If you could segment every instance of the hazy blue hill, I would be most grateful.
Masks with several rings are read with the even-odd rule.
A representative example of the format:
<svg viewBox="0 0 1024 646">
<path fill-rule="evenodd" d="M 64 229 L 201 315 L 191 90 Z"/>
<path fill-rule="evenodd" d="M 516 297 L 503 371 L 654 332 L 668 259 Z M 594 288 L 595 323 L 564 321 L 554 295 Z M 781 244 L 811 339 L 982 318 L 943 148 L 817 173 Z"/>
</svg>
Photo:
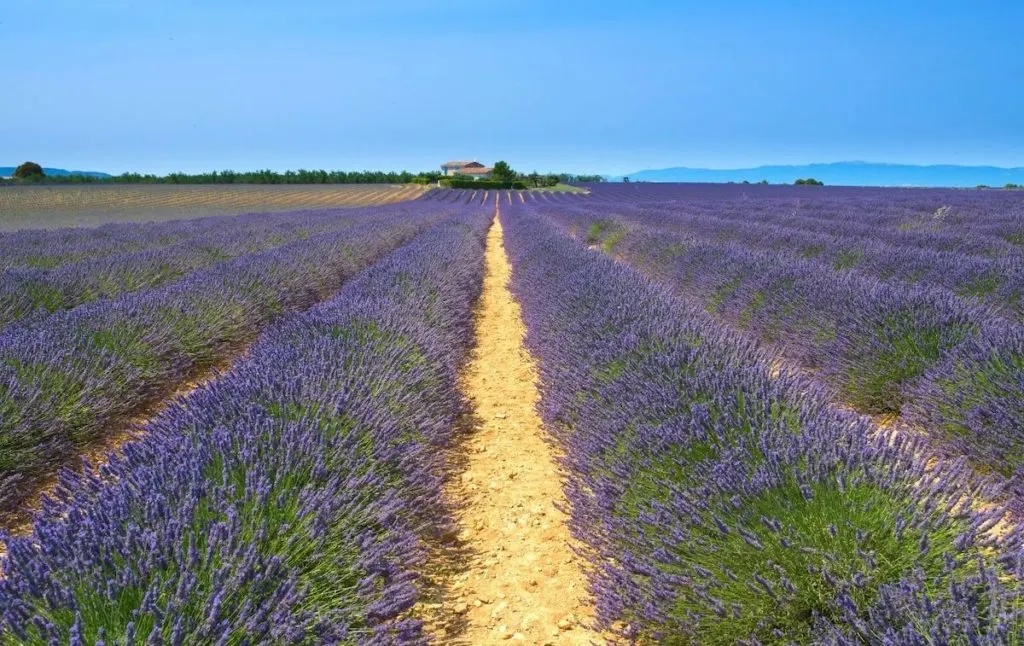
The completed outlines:
<svg viewBox="0 0 1024 646">
<path fill-rule="evenodd" d="M 1008 183 L 1024 184 L 1024 168 L 1006 168 L 987 166 L 932 165 L 928 166 L 877 163 L 855 161 L 817 164 L 764 166 L 755 168 L 722 170 L 679 167 L 654 170 L 643 170 L 628 175 L 630 181 L 717 183 L 767 180 L 771 183 L 790 183 L 799 178 L 815 178 L 829 185 L 954 187 L 972 187 L 983 184 L 999 188 Z M 611 181 L 621 181 L 622 177 L 611 177 Z"/>
<path fill-rule="evenodd" d="M 85 171 L 69 170 L 53 168 L 48 168 L 44 167 L 44 171 L 47 176 L 57 176 L 80 175 L 102 178 L 111 177 L 111 175 L 106 173 L 94 171 Z M 0 177 L 4 177 L 11 176 L 16 168 L 16 166 L 0 167 Z"/>
</svg>

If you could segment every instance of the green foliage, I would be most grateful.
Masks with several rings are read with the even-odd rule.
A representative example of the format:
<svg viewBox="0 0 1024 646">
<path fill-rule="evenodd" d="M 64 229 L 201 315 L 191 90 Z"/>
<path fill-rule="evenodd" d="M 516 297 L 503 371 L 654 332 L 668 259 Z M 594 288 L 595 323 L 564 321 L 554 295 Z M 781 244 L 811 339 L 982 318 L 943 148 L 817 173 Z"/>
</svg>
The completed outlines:
<svg viewBox="0 0 1024 646">
<path fill-rule="evenodd" d="M 440 180 L 440 185 L 447 188 L 464 189 L 491 190 L 524 190 L 528 188 L 525 183 L 520 181 L 475 180 L 469 179 L 458 179 L 451 178 Z"/>
<path fill-rule="evenodd" d="M 848 590 L 859 607 L 868 607 L 876 600 L 879 586 L 897 582 L 903 573 L 919 568 L 932 580 L 942 573 L 945 553 L 952 553 L 957 533 L 965 528 L 965 524 L 952 522 L 944 532 L 932 531 L 926 544 L 919 529 L 892 530 L 900 524 L 898 494 L 864 483 L 842 488 L 832 483 L 814 485 L 808 498 L 794 479 L 744 500 L 742 505 L 718 507 L 720 522 L 732 530 L 723 534 L 709 516 L 694 528 L 692 544 L 705 547 L 687 555 L 692 568 L 678 573 L 683 577 L 706 571 L 714 573 L 706 593 L 727 605 L 736 604 L 742 608 L 740 615 L 707 613 L 707 599 L 694 591 L 680 597 L 677 608 L 680 615 L 701 617 L 696 631 L 706 643 L 740 643 L 752 637 L 771 641 L 774 629 L 809 641 L 808 619 L 816 614 L 835 620 L 835 602 L 829 579 L 852 580 L 859 576 L 872 578 L 872 584 Z M 753 540 L 748 542 L 735 528 L 741 527 Z M 968 559 L 953 565 L 966 572 Z M 765 518 L 775 521 L 776 529 L 763 522 Z"/>
<path fill-rule="evenodd" d="M 601 241 L 606 231 L 610 230 L 613 224 L 612 220 L 602 220 L 593 223 L 588 229 L 585 240 L 588 245 L 596 244 Z"/>
<path fill-rule="evenodd" d="M 824 251 L 823 245 L 819 244 L 811 244 L 798 250 L 798 255 L 803 258 L 812 259 L 821 255 Z"/>
<path fill-rule="evenodd" d="M 602 175 L 594 175 L 563 173 L 549 173 L 544 175 L 534 172 L 529 175 L 524 176 L 520 175 L 520 178 L 532 184 L 532 180 L 535 176 L 539 182 L 533 186 L 554 186 L 558 184 L 589 183 L 598 183 L 606 181 Z"/>
<path fill-rule="evenodd" d="M 959 294 L 982 299 L 989 295 L 994 293 L 1003 286 L 1006 278 L 998 272 L 994 271 L 975 278 L 970 282 L 962 285 L 956 290 Z"/>
<path fill-rule="evenodd" d="M 19 175 L 17 170 L 14 177 L 21 181 L 37 182 L 49 184 L 296 184 L 407 184 L 429 185 L 443 179 L 443 175 L 437 171 L 413 173 L 406 171 L 336 171 L 299 169 L 281 172 L 270 170 L 248 171 L 242 172 L 227 170 L 193 174 L 183 173 L 173 173 L 163 176 L 130 172 L 111 177 L 98 177 L 86 175 L 76 175 L 46 176 L 40 166 L 31 162 L 27 162 L 18 168 L 30 167 Z M 604 178 L 599 175 L 576 175 L 569 173 L 558 173 L 521 175 L 509 167 L 507 163 L 499 160 L 492 175 L 494 181 L 507 183 L 516 182 L 521 183 L 513 188 L 521 189 L 529 187 L 550 187 L 577 182 L 603 182 Z"/>
<path fill-rule="evenodd" d="M 877 324 L 873 338 L 862 338 L 843 350 L 848 365 L 842 388 L 846 400 L 860 411 L 871 413 L 898 413 L 902 400 L 901 391 L 904 385 L 919 377 L 929 368 L 935 364 L 945 351 L 959 343 L 973 331 L 968 325 L 961 323 L 949 323 L 921 324 L 927 318 L 920 313 L 908 310 L 894 311 Z"/>
<path fill-rule="evenodd" d="M 399 184 L 412 183 L 415 178 L 427 178 L 428 182 L 440 177 L 439 173 L 424 172 L 416 174 L 406 171 L 336 171 L 299 169 L 282 172 L 267 170 L 244 172 L 228 170 L 194 174 L 176 173 L 160 176 L 150 174 L 126 173 L 111 177 L 98 177 L 79 175 L 55 176 L 49 177 L 41 174 L 29 175 L 23 181 L 37 181 L 49 184 Z"/>
<path fill-rule="evenodd" d="M 936 398 L 935 403 L 943 423 L 935 428 L 948 437 L 977 441 L 978 427 L 982 427 L 992 434 L 998 432 L 998 420 L 983 415 L 972 419 L 965 419 L 964 411 L 983 410 L 986 403 L 1000 396 L 1007 384 L 1024 371 L 1024 356 L 1005 357 L 994 352 L 976 363 L 956 362 L 950 375 L 941 379 L 936 383 L 946 397 Z M 1019 434 L 1005 433 L 1002 438 L 1002 455 L 980 461 L 984 466 L 1009 477 L 1024 464 L 1024 441 Z"/>
<path fill-rule="evenodd" d="M 604 253 L 611 253 L 618 244 L 626 237 L 627 233 L 626 229 L 619 229 L 607 235 L 602 244 L 602 249 Z"/>
<path fill-rule="evenodd" d="M 541 175 L 534 171 L 523 178 L 529 186 L 537 188 L 540 187 L 554 187 L 560 183 L 560 179 L 558 175 L 551 174 L 547 175 Z"/>
<path fill-rule="evenodd" d="M 13 174 L 13 178 L 25 180 L 23 179 L 41 178 L 45 177 L 45 173 L 42 167 L 35 162 L 27 161 L 17 167 Z"/>
<path fill-rule="evenodd" d="M 492 170 L 491 176 L 494 181 L 503 182 L 511 182 L 516 180 L 516 174 L 505 161 L 497 161 Z"/>
<path fill-rule="evenodd" d="M 742 285 L 743 281 L 741 277 L 736 277 L 726 282 L 721 284 L 715 289 L 706 306 L 707 311 L 713 313 L 717 312 L 724 302 L 738 291 Z"/>
<path fill-rule="evenodd" d="M 811 178 L 804 179 L 797 179 L 794 183 L 794 185 L 823 186 L 824 186 L 824 182 Z"/>
<path fill-rule="evenodd" d="M 1020 246 L 1024 246 L 1024 231 L 1019 232 L 1010 233 L 1003 236 L 1005 240 L 1012 244 Z"/>
<path fill-rule="evenodd" d="M 863 250 L 859 249 L 847 249 L 838 253 L 833 260 L 833 268 L 837 270 L 844 270 L 853 268 L 858 264 L 863 256 Z"/>
</svg>

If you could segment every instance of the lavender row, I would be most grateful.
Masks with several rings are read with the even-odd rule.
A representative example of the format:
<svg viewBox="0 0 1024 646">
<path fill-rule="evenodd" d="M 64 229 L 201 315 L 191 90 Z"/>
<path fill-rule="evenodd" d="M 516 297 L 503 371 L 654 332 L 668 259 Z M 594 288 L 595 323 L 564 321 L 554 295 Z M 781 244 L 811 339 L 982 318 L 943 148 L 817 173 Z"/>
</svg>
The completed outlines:
<svg viewBox="0 0 1024 646">
<path fill-rule="evenodd" d="M 979 463 L 1007 475 L 1014 475 L 1018 489 L 1024 489 L 1024 328 L 1013 326 L 988 330 L 967 340 L 944 360 L 909 388 L 902 414 L 909 422 L 946 438 L 954 448 Z"/>
<path fill-rule="evenodd" d="M 624 235 L 623 228 L 640 228 L 653 232 L 666 232 L 691 240 L 718 243 L 735 242 L 745 246 L 782 254 L 786 260 L 804 258 L 821 263 L 820 271 L 850 271 L 879 279 L 946 289 L 961 297 L 983 304 L 996 314 L 1019 320 L 1024 319 L 1024 257 L 1012 256 L 993 258 L 904 246 L 898 247 L 871 240 L 828 235 L 756 222 L 719 218 L 711 210 L 694 213 L 691 209 L 670 208 L 636 208 L 631 205 L 619 205 L 612 211 L 600 205 L 546 208 L 544 213 L 569 227 L 596 239 L 603 237 L 611 247 L 616 242 L 614 236 Z"/>
<path fill-rule="evenodd" d="M 572 530 L 588 547 L 593 564 L 591 582 L 601 627 L 621 632 L 624 638 L 656 643 L 1005 644 L 1024 631 L 1020 591 L 1021 531 L 1015 526 L 996 536 L 988 531 L 1004 516 L 1003 508 L 979 504 L 998 494 L 998 489 L 968 473 L 962 462 L 927 464 L 925 448 L 906 438 L 872 436 L 867 420 L 830 408 L 818 387 L 785 372 L 773 379 L 765 358 L 744 338 L 731 333 L 630 268 L 580 246 L 531 213 L 510 211 L 502 214 L 513 271 L 513 289 L 522 305 L 529 347 L 540 364 L 544 424 L 564 448 Z"/>
<path fill-rule="evenodd" d="M 201 271 L 168 286 L 82 306 L 50 316 L 44 328 L 15 327 L 0 336 L 0 508 L 16 502 L 29 487 L 33 476 L 54 468 L 104 432 L 114 421 L 138 412 L 141 407 L 240 348 L 267 325 L 287 313 L 302 310 L 333 294 L 346 280 L 427 227 L 457 211 L 439 208 L 411 213 L 397 207 L 366 224 L 249 255 Z"/>
<path fill-rule="evenodd" d="M 492 201 L 496 198 L 507 204 L 517 203 L 562 204 L 577 204 L 587 199 L 587 194 L 576 192 L 516 190 L 492 190 L 450 189 L 434 189 L 423 194 L 418 200 L 424 201 L 445 202 L 451 203 L 460 202 L 477 202 Z"/>
<path fill-rule="evenodd" d="M 5 233 L 0 231 L 0 270 L 17 269 L 49 269 L 68 264 L 108 257 L 131 252 L 152 251 L 186 243 L 201 244 L 207 240 L 217 240 L 232 232 L 251 235 L 255 240 L 264 237 L 280 242 L 307 237 L 321 231 L 342 213 L 345 217 L 374 212 L 371 207 L 340 211 L 336 209 L 267 214 L 263 213 L 199 218 L 185 220 L 142 223 L 112 223 L 90 228 L 65 228 L 53 230 L 32 229 Z"/>
<path fill-rule="evenodd" d="M 306 213 L 291 214 L 287 219 L 271 218 L 269 222 L 255 223 L 253 227 L 241 223 L 208 231 L 200 240 L 184 235 L 185 241 L 168 246 L 126 252 L 60 265 L 51 269 L 9 269 L 0 274 L 0 331 L 6 325 L 27 318 L 42 321 L 53 312 L 129 292 L 153 288 L 178 280 L 197 270 L 247 254 L 272 248 L 286 243 L 345 228 L 378 215 L 378 209 L 354 209 L 339 212 L 310 214 Z"/>
<path fill-rule="evenodd" d="M 1001 321 L 946 294 L 917 287 L 904 288 L 826 272 L 808 261 L 779 262 L 777 257 L 730 245 L 697 244 L 683 250 L 661 235 L 625 239 L 616 252 L 730 323 L 781 349 L 785 358 L 816 372 L 839 393 L 842 400 L 868 413 L 897 413 L 972 458 L 976 465 L 1012 476 L 1024 466 L 1024 378 L 1024 329 L 1019 325 Z"/>
<path fill-rule="evenodd" d="M 545 214 L 593 242 L 605 242 L 606 249 L 632 262 L 735 325 L 780 348 L 788 359 L 820 373 L 845 399 L 866 412 L 900 412 L 905 419 L 949 443 L 948 448 L 971 457 L 975 465 L 1007 475 L 1019 474 L 1024 466 L 1024 383 L 1024 329 L 941 292 L 876 283 L 834 273 L 819 264 L 724 242 L 697 241 L 669 230 L 700 231 L 702 218 L 682 221 L 692 226 L 663 226 L 656 212 L 646 211 L 652 227 L 622 228 L 621 220 L 641 220 L 619 205 L 609 208 L 543 210 Z M 753 235 L 762 234 L 762 245 L 771 249 L 793 239 L 774 239 L 764 230 L 752 225 Z M 965 255 L 963 265 L 935 266 L 934 272 L 959 276 L 972 261 Z M 888 261 L 896 264 L 902 249 L 894 249 Z M 668 217 L 679 225 L 682 215 Z M 994 263 L 1006 268 L 1006 259 Z M 1011 276 L 1003 285 L 1015 283 Z"/>
<path fill-rule="evenodd" d="M 258 341 L 250 357 L 226 375 L 177 404 L 148 425 L 146 436 L 103 470 L 102 479 L 66 477 L 57 503 L 49 504 L 35 524 L 32 538 L 10 540 L 0 595 L 0 637 L 19 643 L 355 643 L 425 643 L 419 622 L 406 617 L 417 596 L 417 568 L 423 564 L 425 543 L 453 531 L 439 489 L 445 467 L 441 449 L 451 441 L 462 406 L 456 374 L 472 341 L 471 310 L 481 287 L 485 213 L 481 211 L 435 227 L 346 285 L 335 299 L 270 330 Z"/>
<path fill-rule="evenodd" d="M 754 250 L 738 244 L 701 241 L 659 230 L 600 228 L 610 221 L 593 213 L 594 225 L 588 231 L 587 242 L 598 242 L 624 260 L 630 262 L 734 326 L 750 332 L 752 336 L 781 348 L 785 357 L 801 366 L 816 370 L 841 393 L 846 401 L 865 413 L 890 413 L 899 411 L 903 387 L 936 364 L 946 352 L 979 330 L 985 314 L 944 292 L 909 286 L 890 285 L 855 275 L 826 271 L 817 263 Z"/>
<path fill-rule="evenodd" d="M 631 185 L 593 184 L 586 186 L 595 200 L 639 203 L 688 204 L 729 204 L 738 208 L 744 205 L 785 212 L 784 207 L 820 221 L 857 222 L 870 229 L 914 231 L 919 229 L 963 233 L 969 231 L 998 237 L 1021 232 L 1024 221 L 1024 195 L 1016 191 L 981 191 L 957 189 L 911 189 L 868 187 L 834 187 L 816 188 L 775 185 L 644 184 Z"/>
<path fill-rule="evenodd" d="M 948 221 L 955 219 L 951 205 L 938 206 L 933 212 L 928 210 L 893 227 L 888 227 L 871 223 L 874 203 L 860 203 L 856 200 L 844 201 L 799 200 L 794 202 L 773 200 L 691 204 L 692 208 L 724 218 L 760 222 L 852 239 L 872 240 L 896 246 L 955 252 L 987 257 L 1020 256 L 1024 250 L 1024 216 L 1018 215 L 1001 224 L 973 228 L 948 225 Z M 983 201 L 972 206 L 971 213 L 983 222 L 988 218 L 996 218 L 999 212 L 985 212 L 985 207 L 998 208 Z M 832 212 L 831 217 L 821 217 L 828 212 Z"/>
<path fill-rule="evenodd" d="M 744 225 L 753 223 L 771 225 L 801 233 L 810 233 L 847 240 L 850 245 L 878 243 L 895 247 L 937 252 L 951 252 L 985 258 L 1007 257 L 1019 260 L 1024 249 L 1008 239 L 971 231 L 949 230 L 934 223 L 939 221 L 934 214 L 927 216 L 927 222 L 911 221 L 894 228 L 874 225 L 869 222 L 872 213 L 870 205 L 851 201 L 841 213 L 844 217 L 821 218 L 821 211 L 828 206 L 820 200 L 765 200 L 682 201 L 667 203 L 646 203 L 609 202 L 625 212 L 684 213 L 694 217 L 711 217 Z M 1024 224 L 1019 222 L 1013 229 L 1019 230 Z"/>
<path fill-rule="evenodd" d="M 905 418 L 949 442 L 951 447 L 970 456 L 977 465 L 1011 476 L 1024 467 L 1024 375 L 1024 327 L 998 319 L 945 292 L 923 287 L 881 283 L 854 275 L 830 271 L 818 263 L 755 250 L 738 244 L 702 241 L 656 229 L 615 227 L 615 220 L 592 209 L 587 220 L 579 212 L 568 218 L 555 214 L 554 218 L 586 231 L 590 242 L 603 242 L 618 255 L 729 323 L 780 349 L 784 358 L 819 374 L 845 402 L 867 413 L 903 413 Z"/>
<path fill-rule="evenodd" d="M 853 239 L 874 240 L 888 244 L 988 256 L 1020 256 L 1024 250 L 1024 193 L 991 193 L 957 190 L 913 190 L 829 187 L 825 189 L 798 187 L 758 187 L 644 184 L 623 189 L 591 187 L 591 200 L 628 208 L 666 208 L 747 222 L 760 222 Z"/>
</svg>

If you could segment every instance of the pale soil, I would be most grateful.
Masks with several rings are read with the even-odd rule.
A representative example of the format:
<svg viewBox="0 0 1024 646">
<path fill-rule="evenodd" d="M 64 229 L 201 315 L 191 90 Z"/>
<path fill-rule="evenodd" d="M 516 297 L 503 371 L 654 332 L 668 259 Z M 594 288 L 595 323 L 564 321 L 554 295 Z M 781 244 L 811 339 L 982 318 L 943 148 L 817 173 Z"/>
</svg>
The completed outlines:
<svg viewBox="0 0 1024 646">
<path fill-rule="evenodd" d="M 464 471 L 452 477 L 446 492 L 455 507 L 464 564 L 463 570 L 447 573 L 437 596 L 444 603 L 423 605 L 430 631 L 438 642 L 449 644 L 494 644 L 508 640 L 530 644 L 587 644 L 600 641 L 599 636 L 585 627 L 592 619 L 582 561 L 573 551 L 566 515 L 558 509 L 567 507 L 553 448 L 545 442 L 542 423 L 535 409 L 538 399 L 536 368 L 523 343 L 524 329 L 518 304 L 507 287 L 511 271 L 502 243 L 502 226 L 496 218 L 487 238 L 483 291 L 475 318 L 477 346 L 463 375 L 463 388 L 474 409 L 473 429 L 465 441 Z"/>
</svg>

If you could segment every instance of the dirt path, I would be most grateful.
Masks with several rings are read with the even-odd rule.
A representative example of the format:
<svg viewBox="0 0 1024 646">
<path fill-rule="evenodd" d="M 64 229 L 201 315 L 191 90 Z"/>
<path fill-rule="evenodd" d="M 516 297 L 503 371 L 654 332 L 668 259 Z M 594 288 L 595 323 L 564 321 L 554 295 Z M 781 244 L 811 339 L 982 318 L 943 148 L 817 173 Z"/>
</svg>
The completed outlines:
<svg viewBox="0 0 1024 646">
<path fill-rule="evenodd" d="M 592 618 L 580 559 L 573 552 L 565 515 L 555 507 L 566 504 L 552 448 L 544 442 L 541 422 L 534 408 L 538 399 L 536 369 L 523 344 L 524 329 L 519 306 L 507 287 L 511 269 L 503 247 L 501 224 L 496 218 L 487 238 L 483 291 L 475 320 L 477 346 L 463 376 L 463 389 L 473 403 L 476 424 L 466 443 L 465 471 L 450 483 L 448 493 L 457 503 L 461 542 L 469 560 L 467 569 L 453 575 L 444 587 L 445 611 L 458 617 L 458 632 L 434 634 L 440 643 L 493 644 L 510 640 L 532 644 L 587 644 L 600 641 L 597 635 L 583 627 Z"/>
</svg>

